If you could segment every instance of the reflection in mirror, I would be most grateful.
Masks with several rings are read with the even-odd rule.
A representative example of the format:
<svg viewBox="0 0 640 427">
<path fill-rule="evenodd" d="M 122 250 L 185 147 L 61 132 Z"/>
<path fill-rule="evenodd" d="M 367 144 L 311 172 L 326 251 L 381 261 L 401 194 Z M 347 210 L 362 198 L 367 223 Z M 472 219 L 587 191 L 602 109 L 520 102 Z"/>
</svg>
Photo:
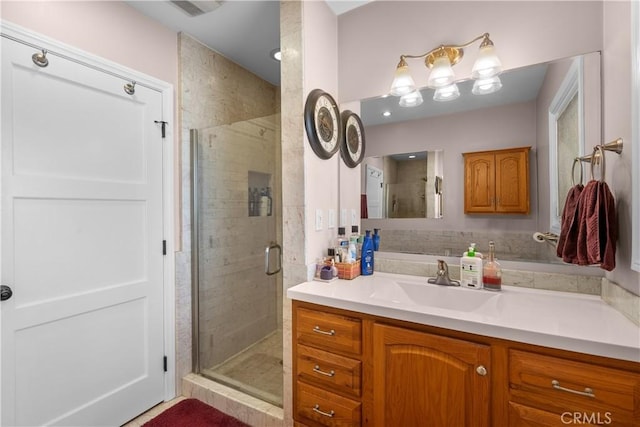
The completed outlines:
<svg viewBox="0 0 640 427">
<path fill-rule="evenodd" d="M 364 159 L 362 192 L 369 199 L 368 218 L 361 221 L 363 229 L 379 228 L 382 236 L 381 250 L 388 252 L 405 252 L 441 255 L 448 253 L 459 255 L 473 241 L 483 249 L 491 239 L 496 242 L 496 251 L 500 259 L 561 264 L 552 245 L 535 241 L 533 233 L 552 231 L 552 217 L 560 212 L 571 177 L 572 158 L 583 154 L 585 149 L 602 142 L 601 124 L 600 51 L 579 56 L 583 73 L 579 80 L 581 90 L 577 98 L 574 93 L 560 111 L 568 121 L 582 133 L 567 152 L 557 152 L 550 142 L 550 108 L 575 60 L 568 58 L 506 71 L 501 75 L 503 86 L 500 91 L 490 95 L 473 96 L 468 81 L 458 82 L 462 96 L 452 102 L 434 102 L 432 89 L 422 89 L 424 104 L 413 108 L 401 108 L 396 97 L 361 100 L 361 115 L 367 134 L 367 147 Z M 530 215 L 464 214 L 464 169 L 462 153 L 510 148 L 531 145 L 530 164 L 530 201 L 531 211 Z M 395 212 L 393 194 L 378 182 L 379 205 L 376 209 L 366 186 L 368 174 L 380 171 L 380 181 L 387 182 L 383 159 L 399 153 L 443 151 L 448 153 L 442 157 L 441 172 L 446 171 L 446 188 L 440 200 L 439 212 L 434 209 L 439 204 L 426 192 L 435 188 L 435 182 L 425 185 L 425 215 L 417 208 L 411 218 L 401 216 L 404 201 L 396 194 Z M 590 179 L 585 168 L 585 181 Z M 576 165 L 576 181 L 579 175 Z"/>
<path fill-rule="evenodd" d="M 368 218 L 441 218 L 443 209 L 442 192 L 443 150 L 405 153 L 365 158 L 363 173 L 364 193 L 366 194 Z"/>
</svg>

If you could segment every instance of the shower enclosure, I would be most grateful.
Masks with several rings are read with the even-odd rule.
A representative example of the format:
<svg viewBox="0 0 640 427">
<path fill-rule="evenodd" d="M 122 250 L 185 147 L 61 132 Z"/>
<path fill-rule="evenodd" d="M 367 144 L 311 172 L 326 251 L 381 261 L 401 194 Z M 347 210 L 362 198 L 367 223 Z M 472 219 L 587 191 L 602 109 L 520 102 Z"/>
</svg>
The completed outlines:
<svg viewBox="0 0 640 427">
<path fill-rule="evenodd" d="M 192 238 L 193 311 L 194 320 L 194 372 L 278 406 L 282 406 L 283 372 L 282 363 L 282 279 L 279 271 L 281 250 L 277 242 L 281 241 L 279 114 L 218 126 L 191 130 Z"/>
</svg>

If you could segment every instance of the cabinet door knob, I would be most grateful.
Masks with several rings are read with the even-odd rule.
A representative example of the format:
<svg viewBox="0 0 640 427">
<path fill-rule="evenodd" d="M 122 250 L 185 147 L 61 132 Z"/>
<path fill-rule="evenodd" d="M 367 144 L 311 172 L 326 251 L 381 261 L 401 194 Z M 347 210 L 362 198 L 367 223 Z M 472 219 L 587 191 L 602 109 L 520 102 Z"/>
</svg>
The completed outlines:
<svg viewBox="0 0 640 427">
<path fill-rule="evenodd" d="M 487 374 L 487 369 L 482 365 L 481 365 L 477 367 L 476 370 L 477 373 L 482 376 L 486 376 Z"/>
</svg>

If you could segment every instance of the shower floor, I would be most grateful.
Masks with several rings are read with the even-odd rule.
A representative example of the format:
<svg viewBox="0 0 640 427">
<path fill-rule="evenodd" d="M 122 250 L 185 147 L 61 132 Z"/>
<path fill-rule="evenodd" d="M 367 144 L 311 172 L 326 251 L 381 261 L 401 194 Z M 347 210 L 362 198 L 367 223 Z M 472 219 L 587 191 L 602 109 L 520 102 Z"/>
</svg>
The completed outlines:
<svg viewBox="0 0 640 427">
<path fill-rule="evenodd" d="M 213 380 L 234 388 L 275 405 L 282 407 L 283 395 L 283 374 L 282 357 L 283 353 L 282 336 L 281 331 L 275 331 L 267 337 L 215 367 L 202 369 L 200 374 Z"/>
</svg>

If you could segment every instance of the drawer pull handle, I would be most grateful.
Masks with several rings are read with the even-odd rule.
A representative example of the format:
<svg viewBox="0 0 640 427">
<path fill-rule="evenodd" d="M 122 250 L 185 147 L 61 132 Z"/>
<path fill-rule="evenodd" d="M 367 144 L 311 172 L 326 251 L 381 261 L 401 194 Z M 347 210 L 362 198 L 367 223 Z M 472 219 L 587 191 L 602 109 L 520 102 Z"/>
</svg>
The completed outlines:
<svg viewBox="0 0 640 427">
<path fill-rule="evenodd" d="M 335 334 L 335 330 L 331 329 L 329 332 L 321 330 L 319 326 L 315 326 L 313 330 L 314 332 L 319 333 L 325 335 L 334 336 Z"/>
<path fill-rule="evenodd" d="M 313 409 L 313 411 L 327 417 L 332 418 L 334 417 L 335 413 L 332 409 L 330 412 L 325 412 L 321 410 L 319 404 L 316 404 Z"/>
<path fill-rule="evenodd" d="M 552 384 L 553 388 L 559 390 L 576 394 L 589 397 L 595 398 L 595 394 L 594 394 L 592 389 L 587 387 L 582 391 L 575 390 L 567 388 L 561 386 L 559 381 L 555 380 L 552 380 L 551 384 Z"/>
<path fill-rule="evenodd" d="M 320 369 L 319 365 L 315 365 L 313 369 L 313 371 L 319 374 L 331 377 L 335 376 L 335 372 L 336 371 L 332 370 L 329 372 L 325 372 Z"/>
</svg>

